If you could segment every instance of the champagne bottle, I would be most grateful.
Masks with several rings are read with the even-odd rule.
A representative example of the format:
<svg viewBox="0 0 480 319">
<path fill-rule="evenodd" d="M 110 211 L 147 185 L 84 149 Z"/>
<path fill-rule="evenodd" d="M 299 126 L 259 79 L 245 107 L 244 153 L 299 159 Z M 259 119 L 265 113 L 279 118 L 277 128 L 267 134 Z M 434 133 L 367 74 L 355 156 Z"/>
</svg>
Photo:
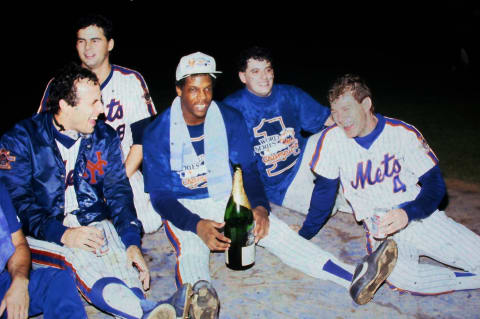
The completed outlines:
<svg viewBox="0 0 480 319">
<path fill-rule="evenodd" d="M 251 268 L 255 262 L 255 244 L 253 232 L 254 224 L 253 215 L 250 204 L 244 190 L 243 184 L 242 171 L 240 165 L 234 165 L 234 171 L 232 193 L 225 210 L 225 214 L 224 218 L 225 222 L 224 232 L 225 236 L 231 239 L 230 248 L 225 252 L 226 260 L 226 266 L 231 269 L 236 270 L 245 270 Z"/>
</svg>

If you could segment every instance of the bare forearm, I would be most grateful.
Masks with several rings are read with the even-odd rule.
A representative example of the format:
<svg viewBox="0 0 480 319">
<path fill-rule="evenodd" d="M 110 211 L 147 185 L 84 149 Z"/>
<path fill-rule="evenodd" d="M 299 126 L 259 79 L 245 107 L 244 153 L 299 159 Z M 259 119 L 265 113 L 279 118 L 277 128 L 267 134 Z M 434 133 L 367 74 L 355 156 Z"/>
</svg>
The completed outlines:
<svg viewBox="0 0 480 319">
<path fill-rule="evenodd" d="M 25 242 L 16 246 L 14 253 L 9 260 L 7 265 L 7 269 L 10 274 L 12 278 L 12 281 L 17 279 L 26 279 L 28 280 L 31 267 L 31 256 L 29 248 Z"/>
<path fill-rule="evenodd" d="M 142 163 L 143 153 L 142 145 L 134 144 L 130 149 L 129 153 L 125 162 L 126 173 L 128 178 L 129 178 L 137 171 L 141 164 Z"/>
</svg>

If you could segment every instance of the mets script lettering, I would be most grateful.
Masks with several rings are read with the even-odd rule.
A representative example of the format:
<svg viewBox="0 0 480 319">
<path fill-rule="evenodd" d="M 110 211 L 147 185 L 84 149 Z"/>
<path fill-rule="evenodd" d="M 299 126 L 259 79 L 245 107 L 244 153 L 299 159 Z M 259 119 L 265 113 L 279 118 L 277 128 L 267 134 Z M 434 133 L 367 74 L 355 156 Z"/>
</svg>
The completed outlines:
<svg viewBox="0 0 480 319">
<path fill-rule="evenodd" d="M 116 120 L 116 119 L 120 119 L 123 118 L 123 106 L 119 103 L 121 102 L 114 100 L 116 99 L 112 99 L 111 102 L 105 107 L 108 109 L 107 116 L 106 114 L 107 121 L 112 122 Z"/>
<path fill-rule="evenodd" d="M 400 191 L 406 192 L 406 187 L 404 183 L 400 180 L 399 175 L 402 168 L 399 161 L 395 157 L 394 155 L 389 155 L 388 153 L 384 155 L 384 160 L 380 163 L 381 165 L 375 169 L 372 169 L 372 163 L 370 159 L 366 163 L 362 162 L 357 164 L 357 168 L 356 177 L 355 181 L 351 181 L 351 185 L 355 190 L 360 186 L 363 190 L 366 185 L 373 185 L 384 182 L 387 178 L 391 178 L 393 183 L 393 192 L 396 193 Z"/>
<path fill-rule="evenodd" d="M 90 175 L 90 179 L 89 183 L 92 184 L 96 184 L 97 182 L 96 178 L 98 173 L 98 176 L 103 176 L 104 172 L 103 167 L 107 165 L 109 163 L 108 162 L 102 159 L 100 150 L 96 152 L 97 157 L 97 161 L 98 162 L 94 163 L 89 160 L 88 159 L 87 165 L 86 167 L 89 173 L 88 176 L 86 171 L 83 176 L 84 178 L 88 178 Z"/>
</svg>

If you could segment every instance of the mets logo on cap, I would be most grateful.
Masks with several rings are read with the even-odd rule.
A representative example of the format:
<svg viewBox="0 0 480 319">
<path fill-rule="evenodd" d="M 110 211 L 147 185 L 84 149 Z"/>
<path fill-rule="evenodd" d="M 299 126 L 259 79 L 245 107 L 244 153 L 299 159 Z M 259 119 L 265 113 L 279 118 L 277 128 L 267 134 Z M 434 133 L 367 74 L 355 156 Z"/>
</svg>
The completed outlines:
<svg viewBox="0 0 480 319">
<path fill-rule="evenodd" d="M 9 170 L 11 169 L 11 162 L 14 162 L 16 159 L 16 157 L 9 154 L 11 152 L 5 149 L 0 149 L 0 169 L 4 169 Z"/>
</svg>

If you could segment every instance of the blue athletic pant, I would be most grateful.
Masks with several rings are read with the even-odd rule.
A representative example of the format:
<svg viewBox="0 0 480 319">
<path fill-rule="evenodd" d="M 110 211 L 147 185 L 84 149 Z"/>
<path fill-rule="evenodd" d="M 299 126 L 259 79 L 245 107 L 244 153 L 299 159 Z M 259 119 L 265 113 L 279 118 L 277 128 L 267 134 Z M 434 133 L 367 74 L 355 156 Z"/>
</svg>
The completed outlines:
<svg viewBox="0 0 480 319">
<path fill-rule="evenodd" d="M 42 268 L 40 269 L 32 270 L 30 275 L 29 290 L 30 303 L 29 308 L 29 316 L 34 316 L 43 313 L 44 319 L 60 319 L 64 318 L 75 319 L 85 319 L 87 316 L 83 305 L 72 276 L 68 271 L 51 268 Z M 11 283 L 11 279 L 10 275 L 7 271 L 3 271 L 0 275 L 0 299 L 2 301 Z M 6 310 L 0 319 L 7 318 Z"/>
</svg>

